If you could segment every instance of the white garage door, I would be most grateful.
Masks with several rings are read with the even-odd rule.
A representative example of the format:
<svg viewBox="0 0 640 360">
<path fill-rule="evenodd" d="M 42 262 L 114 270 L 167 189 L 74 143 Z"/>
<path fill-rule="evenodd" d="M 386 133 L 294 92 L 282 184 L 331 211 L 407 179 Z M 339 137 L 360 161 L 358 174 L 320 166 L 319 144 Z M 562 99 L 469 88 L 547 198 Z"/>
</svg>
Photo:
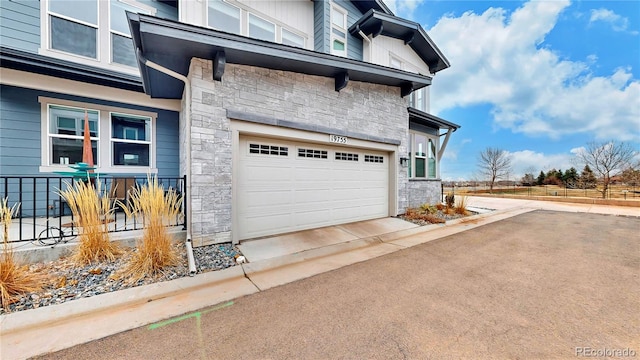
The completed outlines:
<svg viewBox="0 0 640 360">
<path fill-rule="evenodd" d="M 237 228 L 239 239 L 245 239 L 387 216 L 389 211 L 388 194 L 389 166 L 387 153 L 346 147 L 330 146 L 299 142 L 248 137 L 241 137 L 237 197 L 238 214 Z"/>
</svg>

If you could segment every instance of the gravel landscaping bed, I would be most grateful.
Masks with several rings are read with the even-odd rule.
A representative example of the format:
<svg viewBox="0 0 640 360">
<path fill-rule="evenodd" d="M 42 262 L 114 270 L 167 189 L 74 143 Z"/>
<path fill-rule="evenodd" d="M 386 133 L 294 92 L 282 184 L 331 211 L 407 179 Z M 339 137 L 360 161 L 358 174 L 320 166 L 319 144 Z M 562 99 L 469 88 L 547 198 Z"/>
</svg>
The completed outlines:
<svg viewBox="0 0 640 360">
<path fill-rule="evenodd" d="M 63 258 L 49 262 L 30 265 L 30 270 L 38 273 L 45 274 L 49 277 L 48 285 L 41 291 L 25 294 L 8 307 L 10 312 L 36 308 L 65 302 L 142 285 L 171 280 L 189 275 L 185 245 L 181 243 L 174 245 L 180 257 L 180 262 L 177 266 L 166 268 L 163 273 L 156 276 L 148 276 L 138 282 L 132 283 L 118 277 L 117 272 L 123 270 L 135 249 L 126 249 L 124 254 L 113 262 L 96 263 L 82 267 L 78 267 L 67 258 Z M 242 254 L 236 247 L 229 244 L 217 244 L 202 247 L 194 248 L 194 256 L 196 268 L 198 273 L 223 269 L 236 265 L 235 254 Z M 4 308 L 0 307 L 0 315 L 7 312 Z"/>
<path fill-rule="evenodd" d="M 448 214 L 440 210 L 435 213 L 431 214 L 436 218 L 446 221 L 452 220 L 469 216 L 478 214 L 475 212 L 467 210 L 467 214 L 464 215 L 456 213 L 452 214 Z M 433 222 L 423 219 L 417 219 L 408 217 L 404 215 L 399 215 L 398 217 L 406 221 L 422 226 L 434 224 L 437 224 L 437 222 Z"/>
</svg>

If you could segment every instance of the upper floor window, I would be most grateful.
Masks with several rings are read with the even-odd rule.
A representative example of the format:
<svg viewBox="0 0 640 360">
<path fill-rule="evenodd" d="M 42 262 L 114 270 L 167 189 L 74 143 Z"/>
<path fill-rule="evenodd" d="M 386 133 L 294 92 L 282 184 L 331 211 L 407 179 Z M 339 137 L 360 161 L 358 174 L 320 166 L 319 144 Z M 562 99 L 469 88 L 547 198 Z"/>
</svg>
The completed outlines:
<svg viewBox="0 0 640 360">
<path fill-rule="evenodd" d="M 50 48 L 73 54 L 96 59 L 98 56 L 98 4 L 97 0 L 81 1 L 53 0 L 49 2 L 49 16 Z"/>
<path fill-rule="evenodd" d="M 347 11 L 337 5 L 333 4 L 331 8 L 331 54 L 347 57 Z"/>
<path fill-rule="evenodd" d="M 241 3 L 236 1 L 218 0 L 207 0 L 207 25 L 212 28 L 222 31 L 251 37 L 257 39 L 268 41 L 281 43 L 287 45 L 304 48 L 306 45 L 306 38 L 293 28 L 289 27 L 282 23 L 263 14 L 259 14 L 254 10 Z"/>
<path fill-rule="evenodd" d="M 275 24 L 261 18 L 250 13 L 248 17 L 249 29 L 249 36 L 253 38 L 274 42 L 275 42 Z"/>
<path fill-rule="evenodd" d="M 120 71 L 137 75 L 136 59 L 125 11 L 146 14 L 155 14 L 155 9 L 132 0 L 41 0 L 41 31 L 42 47 L 40 52 L 47 55 L 95 66 L 106 66 L 116 65 Z"/>
<path fill-rule="evenodd" d="M 284 28 L 282 28 L 282 44 L 304 48 L 305 44 L 305 38 L 290 31 Z"/>
<path fill-rule="evenodd" d="M 126 65 L 133 67 L 137 66 L 137 62 L 129 27 L 125 11 L 137 13 L 148 13 L 145 11 L 120 1 L 111 1 L 110 16 L 110 30 L 111 52 L 111 62 Z"/>
<path fill-rule="evenodd" d="M 241 12 L 239 8 L 221 0 L 208 0 L 208 26 L 212 27 L 219 30 L 230 33 L 241 34 Z"/>
<path fill-rule="evenodd" d="M 426 88 L 423 88 L 413 91 L 409 97 L 409 106 L 422 111 L 428 111 L 427 103 Z"/>
</svg>

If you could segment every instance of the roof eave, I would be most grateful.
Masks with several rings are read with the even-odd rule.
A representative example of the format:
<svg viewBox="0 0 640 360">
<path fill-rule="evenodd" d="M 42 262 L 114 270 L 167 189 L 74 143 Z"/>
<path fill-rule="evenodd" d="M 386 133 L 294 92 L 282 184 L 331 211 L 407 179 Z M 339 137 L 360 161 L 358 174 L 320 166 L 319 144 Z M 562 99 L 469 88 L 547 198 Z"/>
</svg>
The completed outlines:
<svg viewBox="0 0 640 360">
<path fill-rule="evenodd" d="M 431 84 L 431 77 L 337 56 L 246 37 L 150 16 L 128 13 L 134 46 L 140 50 L 142 55 L 152 61 L 187 76 L 189 60 L 194 57 L 211 58 L 219 51 L 225 52 L 226 63 L 247 65 L 328 77 L 338 77 L 346 73 L 349 80 L 367 82 L 400 87 L 406 96 L 407 90 L 416 90 Z M 146 93 L 154 97 L 161 94 L 154 87 L 154 79 L 162 75 L 154 70 L 149 70 L 141 63 L 139 57 L 139 65 Z M 177 90 L 170 95 L 177 99 Z M 159 46 L 168 44 L 172 46 Z"/>
<path fill-rule="evenodd" d="M 12 69 L 84 82 L 127 90 L 142 92 L 143 89 L 140 77 L 120 73 L 106 69 L 98 68 L 76 63 L 15 49 L 4 47 L 0 47 L 0 63 L 3 68 L 8 68 Z"/>
<path fill-rule="evenodd" d="M 452 129 L 454 132 L 462 126 L 459 125 L 443 119 L 434 115 L 428 113 L 414 108 L 409 106 L 408 111 L 410 120 L 416 120 L 421 123 L 434 127 L 434 126 L 440 129 Z"/>
</svg>

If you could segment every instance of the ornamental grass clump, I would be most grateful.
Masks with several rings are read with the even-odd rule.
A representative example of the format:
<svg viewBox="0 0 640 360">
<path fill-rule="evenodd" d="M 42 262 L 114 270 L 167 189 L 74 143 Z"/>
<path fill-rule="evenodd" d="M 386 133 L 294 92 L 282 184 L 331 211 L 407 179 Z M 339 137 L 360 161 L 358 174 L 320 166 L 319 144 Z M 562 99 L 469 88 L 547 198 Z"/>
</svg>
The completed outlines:
<svg viewBox="0 0 640 360">
<path fill-rule="evenodd" d="M 464 216 L 469 215 L 469 211 L 467 209 L 467 198 L 464 196 L 459 196 L 456 198 L 455 207 L 454 209 L 456 213 Z"/>
<path fill-rule="evenodd" d="M 12 218 L 19 206 L 15 203 L 12 207 L 8 207 L 8 201 L 5 197 L 0 204 L 0 222 L 3 228 L 2 235 L 3 236 L 2 255 L 0 258 L 0 304 L 5 311 L 9 312 L 9 305 L 21 294 L 37 291 L 41 289 L 45 280 L 45 276 L 41 274 L 30 272 L 27 265 L 21 266 L 15 260 L 13 254 L 13 250 L 9 245 L 9 228 L 12 222 Z"/>
<path fill-rule="evenodd" d="M 137 244 L 136 250 L 123 274 L 124 276 L 129 277 L 131 282 L 135 282 L 149 275 L 155 275 L 162 272 L 165 267 L 177 265 L 180 259 L 175 249 L 172 245 L 172 237 L 167 230 L 167 226 L 179 216 L 181 211 L 182 198 L 172 189 L 166 191 L 157 183 L 157 177 L 147 179 L 147 183 L 130 190 L 128 204 L 121 204 L 129 218 L 136 216 L 142 216 L 145 225 L 142 238 Z"/>
<path fill-rule="evenodd" d="M 114 261 L 122 252 L 119 246 L 115 243 L 111 242 L 108 230 L 108 224 L 115 209 L 105 190 L 101 190 L 101 182 L 97 181 L 97 188 L 89 181 L 75 181 L 73 185 L 65 181 L 67 189 L 58 193 L 66 200 L 75 220 L 73 225 L 78 227 L 79 235 L 79 243 L 72 257 L 77 264 L 82 265 L 103 261 Z"/>
</svg>

